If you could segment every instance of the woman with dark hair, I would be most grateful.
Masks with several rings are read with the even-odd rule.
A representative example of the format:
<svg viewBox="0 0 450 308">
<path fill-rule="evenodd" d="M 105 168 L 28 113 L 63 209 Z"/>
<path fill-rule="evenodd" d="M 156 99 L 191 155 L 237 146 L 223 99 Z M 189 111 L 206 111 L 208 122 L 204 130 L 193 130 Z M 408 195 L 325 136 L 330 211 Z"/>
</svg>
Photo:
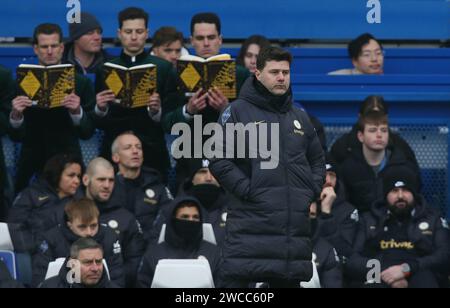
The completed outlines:
<svg viewBox="0 0 450 308">
<path fill-rule="evenodd" d="M 257 58 L 261 50 L 265 48 L 270 46 L 270 42 L 264 36 L 258 35 L 252 35 L 244 41 L 241 47 L 237 60 L 237 64 L 246 67 L 253 75 L 256 70 L 256 64 Z"/>
<path fill-rule="evenodd" d="M 335 141 L 330 151 L 331 154 L 338 164 L 340 164 L 356 149 L 361 148 L 361 142 L 357 139 L 358 124 L 355 124 L 350 132 L 345 134 Z M 388 106 L 383 97 L 381 96 L 371 95 L 364 100 L 360 107 L 358 118 L 365 115 L 370 112 L 379 111 L 387 115 L 388 113 Z M 414 152 L 406 141 L 398 134 L 390 130 L 389 133 L 389 140 L 388 147 L 397 147 L 401 149 L 407 160 L 414 164 L 419 171 L 419 166 Z"/>
<path fill-rule="evenodd" d="M 45 231 L 56 225 L 57 217 L 63 213 L 65 204 L 71 200 L 78 194 L 83 172 L 83 163 L 77 156 L 73 156 L 69 154 L 59 154 L 50 159 L 45 166 L 42 176 L 19 194 L 14 202 L 9 214 L 8 223 L 13 224 L 19 224 L 21 232 L 20 236 L 15 235 L 14 238 L 19 238 L 18 243 L 14 243 L 16 249 L 23 250 L 31 252 L 37 233 Z"/>
</svg>

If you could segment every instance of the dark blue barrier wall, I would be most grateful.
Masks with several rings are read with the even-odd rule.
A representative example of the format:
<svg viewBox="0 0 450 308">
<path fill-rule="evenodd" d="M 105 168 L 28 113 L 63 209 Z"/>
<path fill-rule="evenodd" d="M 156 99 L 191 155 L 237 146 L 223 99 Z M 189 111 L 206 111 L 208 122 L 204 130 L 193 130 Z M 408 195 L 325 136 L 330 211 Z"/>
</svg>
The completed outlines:
<svg viewBox="0 0 450 308">
<path fill-rule="evenodd" d="M 106 37 L 116 37 L 117 13 L 126 6 L 139 6 L 150 12 L 151 17 L 150 24 L 151 32 L 162 25 L 173 25 L 188 35 L 190 18 L 195 13 L 201 11 L 213 11 L 219 13 L 223 22 L 223 33 L 226 38 L 244 38 L 256 33 L 263 34 L 273 39 L 350 39 L 363 32 L 371 32 L 382 39 L 446 40 L 450 38 L 450 3 L 445 0 L 397 0 L 381 1 L 381 24 L 368 24 L 366 17 L 368 11 L 367 4 L 368 0 L 346 0 L 342 1 L 330 0 L 231 0 L 221 1 L 187 0 L 183 1 L 177 0 L 154 1 L 144 0 L 116 0 L 112 1 L 94 0 L 81 0 L 82 9 L 95 13 L 103 24 Z M 1 0 L 0 36 L 30 37 L 34 26 L 43 22 L 55 22 L 61 24 L 66 32 L 67 0 Z"/>
</svg>

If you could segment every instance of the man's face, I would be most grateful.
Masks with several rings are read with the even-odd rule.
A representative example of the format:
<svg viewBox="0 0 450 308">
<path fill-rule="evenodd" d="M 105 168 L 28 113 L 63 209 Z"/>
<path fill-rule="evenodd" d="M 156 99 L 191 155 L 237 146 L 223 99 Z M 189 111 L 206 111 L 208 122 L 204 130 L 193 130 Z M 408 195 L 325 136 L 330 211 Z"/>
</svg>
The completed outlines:
<svg viewBox="0 0 450 308">
<path fill-rule="evenodd" d="M 326 174 L 326 179 L 325 184 L 330 186 L 334 188 L 336 187 L 337 180 L 336 173 L 331 171 L 327 171 Z"/>
<path fill-rule="evenodd" d="M 81 283 L 86 286 L 94 286 L 98 284 L 103 274 L 103 252 L 99 249 L 87 249 L 79 251 L 78 260 L 80 262 L 81 274 Z"/>
<path fill-rule="evenodd" d="M 164 45 L 153 48 L 153 53 L 154 51 L 155 56 L 162 58 L 172 63 L 175 68 L 177 61 L 181 56 L 182 45 L 182 41 L 176 41 Z"/>
<path fill-rule="evenodd" d="M 177 210 L 175 217 L 176 218 L 180 220 L 184 220 L 200 222 L 200 215 L 197 207 L 193 206 L 188 206 L 190 207 L 182 207 L 178 209 Z"/>
<path fill-rule="evenodd" d="M 409 214 L 414 207 L 415 200 L 414 199 L 414 195 L 408 190 L 404 188 L 395 188 L 388 193 L 387 197 L 387 201 L 389 209 L 395 214 L 402 216 Z"/>
<path fill-rule="evenodd" d="M 194 25 L 194 29 L 193 34 L 191 37 L 191 43 L 195 49 L 196 55 L 203 58 L 207 58 L 213 56 L 218 55 L 222 44 L 222 36 L 218 32 L 216 28 L 215 24 L 203 23 L 199 23 Z"/>
<path fill-rule="evenodd" d="M 192 180 L 192 182 L 194 186 L 204 184 L 210 184 L 215 185 L 218 187 L 220 187 L 219 183 L 209 170 L 209 168 L 202 168 L 195 174 Z"/>
<path fill-rule="evenodd" d="M 82 51 L 88 53 L 97 53 L 101 51 L 102 45 L 102 33 L 100 29 L 95 29 L 85 34 L 75 41 L 75 46 Z"/>
<path fill-rule="evenodd" d="M 118 138 L 118 152 L 113 154 L 113 161 L 126 169 L 137 169 L 142 167 L 143 161 L 143 153 L 141 141 L 135 136 L 131 135 L 124 135 Z"/>
<path fill-rule="evenodd" d="M 383 51 L 380 45 L 374 40 L 370 40 L 368 44 L 364 45 L 362 49 L 360 54 L 357 59 L 353 59 L 352 62 L 355 68 L 359 71 L 364 74 L 383 74 L 384 66 L 384 56 Z"/>
<path fill-rule="evenodd" d="M 115 177 L 114 176 L 114 170 L 109 168 L 98 166 L 95 171 L 94 175 L 85 175 L 83 178 L 83 182 L 86 187 L 87 191 L 87 196 L 91 199 L 95 201 L 102 202 L 107 202 L 110 198 L 114 188 Z"/>
<path fill-rule="evenodd" d="M 265 66 L 262 71 L 256 70 L 255 75 L 256 77 L 272 94 L 281 96 L 285 94 L 288 90 L 290 85 L 290 66 L 288 61 L 267 61 Z"/>
<path fill-rule="evenodd" d="M 75 217 L 72 222 L 67 222 L 67 224 L 70 230 L 76 235 L 82 238 L 93 237 L 98 233 L 99 226 L 98 219 L 95 219 L 87 223 L 82 221 L 80 217 Z"/>
<path fill-rule="evenodd" d="M 54 65 L 60 64 L 63 54 L 64 50 L 64 46 L 60 39 L 61 39 L 58 33 L 48 35 L 46 34 L 39 34 L 37 38 L 37 44 L 34 45 L 34 51 L 38 58 L 40 64 L 45 66 Z"/>
<path fill-rule="evenodd" d="M 139 54 L 143 52 L 148 35 L 148 30 L 145 24 L 145 19 L 134 19 L 132 20 L 127 20 L 123 21 L 122 28 L 118 30 L 118 36 L 121 42 L 126 54 L 134 56 Z"/>
<path fill-rule="evenodd" d="M 374 125 L 376 124 L 366 124 L 363 132 L 358 132 L 358 137 L 359 141 L 369 149 L 373 151 L 384 151 L 387 147 L 389 136 L 389 132 L 388 125 L 386 124 Z"/>
</svg>

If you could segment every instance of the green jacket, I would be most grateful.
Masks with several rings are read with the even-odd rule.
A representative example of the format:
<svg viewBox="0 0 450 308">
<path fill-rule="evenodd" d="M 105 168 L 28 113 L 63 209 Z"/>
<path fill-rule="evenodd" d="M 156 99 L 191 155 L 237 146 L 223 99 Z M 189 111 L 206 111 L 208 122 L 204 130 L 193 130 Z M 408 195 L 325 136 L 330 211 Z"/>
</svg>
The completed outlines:
<svg viewBox="0 0 450 308">
<path fill-rule="evenodd" d="M 187 123 L 191 122 L 186 119 L 183 114 L 183 106 L 187 103 L 187 99 L 184 97 L 184 93 L 178 93 L 178 96 L 166 104 L 163 109 L 163 116 L 162 121 L 163 127 L 166 132 L 170 134 L 173 125 L 177 123 Z M 240 90 L 246 79 L 250 76 L 250 72 L 244 67 L 237 65 L 236 68 L 237 93 L 239 94 Z M 217 121 L 220 113 L 216 111 L 209 108 L 202 113 L 204 117 L 203 122 L 204 125 L 208 123 Z"/>
<path fill-rule="evenodd" d="M 21 189 L 27 186 L 28 181 L 33 174 L 41 171 L 46 161 L 53 156 L 59 153 L 72 153 L 81 156 L 81 151 L 79 143 L 79 139 L 87 140 L 94 134 L 95 128 L 91 114 L 95 105 L 95 95 L 92 83 L 89 79 L 81 75 L 77 74 L 75 79 L 76 85 L 75 93 L 80 97 L 83 116 L 79 126 L 75 126 L 67 109 L 62 107 L 48 110 L 32 107 L 25 110 L 24 115 L 24 122 L 18 129 L 11 128 L 11 136 L 14 141 L 23 143 L 19 162 L 16 189 Z"/>
<path fill-rule="evenodd" d="M 105 132 L 104 140 L 101 149 L 101 155 L 107 159 L 111 159 L 111 145 L 115 138 L 122 133 L 128 131 L 133 131 L 140 139 L 143 145 L 144 155 L 144 164 L 165 174 L 169 165 L 169 158 L 164 137 L 164 133 L 159 122 L 154 122 L 149 115 L 147 108 L 127 109 L 110 102 L 108 114 L 104 117 L 95 116 L 96 127 Z M 146 64 L 155 64 L 157 67 L 157 91 L 161 98 L 162 106 L 176 94 L 176 88 L 175 75 L 171 63 L 160 58 L 150 55 L 144 51 L 143 53 L 133 58 L 123 53 L 118 57 L 109 62 L 127 67 L 131 67 Z M 98 70 L 96 77 L 96 89 L 97 93 L 103 91 L 106 87 L 104 83 L 103 70 Z"/>
</svg>

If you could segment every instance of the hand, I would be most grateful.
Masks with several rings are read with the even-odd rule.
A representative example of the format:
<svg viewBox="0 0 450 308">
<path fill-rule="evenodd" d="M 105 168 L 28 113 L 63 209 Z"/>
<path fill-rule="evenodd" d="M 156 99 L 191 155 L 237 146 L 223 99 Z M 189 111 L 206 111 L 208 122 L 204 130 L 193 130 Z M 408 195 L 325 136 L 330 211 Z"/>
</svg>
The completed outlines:
<svg viewBox="0 0 450 308">
<path fill-rule="evenodd" d="M 226 98 L 220 90 L 216 88 L 213 88 L 208 91 L 208 93 L 209 105 L 214 109 L 220 112 L 222 112 L 229 104 L 228 98 Z"/>
<path fill-rule="evenodd" d="M 337 197 L 333 187 L 325 187 L 322 191 L 320 196 L 321 204 L 321 211 L 326 214 L 330 214 L 333 204 Z"/>
<path fill-rule="evenodd" d="M 405 279 L 405 276 L 402 270 L 402 265 L 397 265 L 399 266 L 393 266 L 387 269 L 381 273 L 381 277 L 383 281 L 387 284 L 391 286 L 396 282 L 400 281 Z"/>
<path fill-rule="evenodd" d="M 200 89 L 192 96 L 187 104 L 186 108 L 188 113 L 192 115 L 194 115 L 205 109 L 207 105 L 206 99 L 209 93 L 205 93 L 202 95 L 203 90 L 201 89 Z"/>
<path fill-rule="evenodd" d="M 71 94 L 66 96 L 61 105 L 68 109 L 71 114 L 78 115 L 81 113 L 80 100 L 81 102 L 80 97 L 73 93 Z"/>
<path fill-rule="evenodd" d="M 21 120 L 23 116 L 23 112 L 28 108 L 32 106 L 32 102 L 31 99 L 26 96 L 19 96 L 12 100 L 12 109 L 11 118 L 15 120 Z"/>
<path fill-rule="evenodd" d="M 159 94 L 155 92 L 150 97 L 150 99 L 147 105 L 151 114 L 157 114 L 161 109 L 161 101 L 160 96 Z"/>
<path fill-rule="evenodd" d="M 100 111 L 105 112 L 107 111 L 107 107 L 109 102 L 114 101 L 116 97 L 115 97 L 114 93 L 110 90 L 106 90 L 101 92 L 96 95 L 96 101 L 97 107 Z"/>
<path fill-rule="evenodd" d="M 409 287 L 409 284 L 407 280 L 405 279 L 401 280 L 399 280 L 395 282 L 391 285 L 392 288 L 397 289 L 405 289 Z"/>
</svg>

